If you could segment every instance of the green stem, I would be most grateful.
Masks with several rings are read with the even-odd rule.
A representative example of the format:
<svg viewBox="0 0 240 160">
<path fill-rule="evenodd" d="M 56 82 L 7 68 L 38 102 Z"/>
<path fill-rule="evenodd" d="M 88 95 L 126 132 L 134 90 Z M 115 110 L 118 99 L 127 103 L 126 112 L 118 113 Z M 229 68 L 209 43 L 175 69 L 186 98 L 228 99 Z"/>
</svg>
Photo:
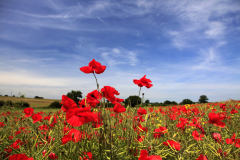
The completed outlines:
<svg viewBox="0 0 240 160">
<path fill-rule="evenodd" d="M 138 104 L 138 100 L 140 96 L 141 87 L 140 86 L 139 95 L 137 101 L 137 106 Z"/>
</svg>

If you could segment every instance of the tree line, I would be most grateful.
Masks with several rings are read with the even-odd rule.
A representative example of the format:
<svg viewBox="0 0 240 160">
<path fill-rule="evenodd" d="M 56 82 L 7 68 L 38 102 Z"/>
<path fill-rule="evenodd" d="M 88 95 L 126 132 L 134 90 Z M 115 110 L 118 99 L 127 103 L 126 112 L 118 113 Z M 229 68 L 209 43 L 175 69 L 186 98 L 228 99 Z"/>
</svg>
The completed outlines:
<svg viewBox="0 0 240 160">
<path fill-rule="evenodd" d="M 148 99 L 143 102 L 142 98 L 141 98 L 136 95 L 131 95 L 122 102 L 125 106 L 129 105 L 133 107 L 134 107 L 138 104 L 139 106 L 140 104 L 144 106 L 165 106 L 178 105 L 182 105 L 198 103 L 208 103 L 208 99 L 206 95 L 201 95 L 198 102 L 194 102 L 189 99 L 184 99 L 178 104 L 177 102 L 173 101 L 171 101 L 167 100 L 162 103 L 156 102 L 150 103 L 150 101 Z M 80 91 L 75 91 L 71 90 L 73 91 L 67 93 L 67 96 L 72 99 L 77 103 L 81 100 L 82 96 L 82 92 Z M 115 105 L 111 104 L 107 99 L 106 102 L 106 106 L 108 107 L 112 107 Z"/>
</svg>

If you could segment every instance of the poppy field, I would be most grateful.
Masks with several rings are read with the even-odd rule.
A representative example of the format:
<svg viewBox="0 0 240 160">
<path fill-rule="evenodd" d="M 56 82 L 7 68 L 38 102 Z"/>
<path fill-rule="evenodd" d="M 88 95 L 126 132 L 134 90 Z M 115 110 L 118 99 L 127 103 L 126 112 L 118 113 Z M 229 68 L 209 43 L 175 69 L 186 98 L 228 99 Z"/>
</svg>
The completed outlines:
<svg viewBox="0 0 240 160">
<path fill-rule="evenodd" d="M 64 95 L 62 97 L 62 106 L 59 111 L 47 113 L 43 111 L 37 112 L 31 107 L 25 109 L 20 112 L 12 112 L 8 111 L 0 114 L 0 159 L 13 160 L 49 160 L 53 159 L 66 160 L 133 160 L 209 160 L 225 159 L 223 160 L 235 160 L 240 159 L 240 101 L 231 100 L 224 102 L 173 106 L 167 107 L 140 107 L 122 106 L 121 103 L 124 99 L 115 97 L 120 94 L 116 89 L 110 86 L 105 86 L 100 90 L 96 75 L 94 74 L 101 74 L 105 71 L 106 67 L 93 59 L 88 66 L 81 67 L 79 70 L 87 74 L 92 73 L 96 79 L 97 89 L 88 93 L 86 97 L 77 104 L 71 99 Z M 144 75 L 140 80 L 134 79 L 132 82 L 140 88 L 139 95 L 142 87 L 150 88 L 153 87 L 151 80 Z M 114 105 L 114 108 L 106 108 L 105 103 L 106 98 Z"/>
</svg>

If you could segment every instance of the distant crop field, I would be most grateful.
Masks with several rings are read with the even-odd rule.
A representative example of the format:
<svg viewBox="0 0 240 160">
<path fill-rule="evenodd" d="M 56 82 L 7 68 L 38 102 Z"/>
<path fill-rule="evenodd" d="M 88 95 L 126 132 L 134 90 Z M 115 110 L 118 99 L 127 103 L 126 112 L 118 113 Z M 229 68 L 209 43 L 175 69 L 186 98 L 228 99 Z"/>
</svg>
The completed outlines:
<svg viewBox="0 0 240 160">
<path fill-rule="evenodd" d="M 30 107 L 35 108 L 41 108 L 48 107 L 52 102 L 57 101 L 61 102 L 61 100 L 51 99 L 44 99 L 28 98 L 12 97 L 10 97 L 0 96 L 0 100 L 2 100 L 6 102 L 6 101 L 10 100 L 14 103 L 18 101 L 22 101 L 26 102 L 30 104 Z"/>
</svg>

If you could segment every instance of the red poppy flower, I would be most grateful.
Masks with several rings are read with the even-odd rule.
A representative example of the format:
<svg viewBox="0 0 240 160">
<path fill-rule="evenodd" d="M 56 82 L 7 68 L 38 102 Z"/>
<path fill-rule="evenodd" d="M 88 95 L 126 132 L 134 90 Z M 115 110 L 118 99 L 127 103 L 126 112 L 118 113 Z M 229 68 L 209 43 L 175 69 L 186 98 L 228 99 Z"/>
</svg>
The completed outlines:
<svg viewBox="0 0 240 160">
<path fill-rule="evenodd" d="M 80 155 L 79 159 L 82 160 L 92 160 L 93 157 L 91 152 L 87 152 L 87 155 L 86 152 L 85 150 L 83 154 L 88 156 L 90 159 L 86 158 L 86 156 L 83 156 L 83 159 Z"/>
<path fill-rule="evenodd" d="M 61 108 L 62 111 L 65 112 L 66 112 L 71 109 L 78 108 L 77 104 L 71 99 L 64 95 L 62 95 L 62 100 L 61 104 L 63 104 Z"/>
<path fill-rule="evenodd" d="M 154 134 L 155 139 L 156 138 L 160 138 L 164 133 L 167 133 L 167 128 L 163 127 L 159 126 L 161 127 L 155 129 L 153 134 Z"/>
<path fill-rule="evenodd" d="M 147 110 L 143 109 L 140 107 L 137 111 L 138 116 L 139 115 L 143 115 L 147 114 Z"/>
<path fill-rule="evenodd" d="M 116 102 L 120 103 L 124 101 L 124 99 L 116 98 L 115 97 L 115 102 Z"/>
<path fill-rule="evenodd" d="M 67 143 L 68 141 L 72 141 L 72 136 L 69 134 L 65 135 L 64 135 L 62 139 L 62 145 Z"/>
<path fill-rule="evenodd" d="M 234 146 L 238 148 L 240 148 L 240 139 L 236 139 L 235 142 Z"/>
<path fill-rule="evenodd" d="M 169 143 L 172 148 L 175 148 L 176 150 L 180 150 L 181 147 L 179 142 L 176 142 L 172 140 L 167 140 L 167 142 L 163 142 L 163 143 L 165 146 L 169 146 Z M 168 143 L 167 143 L 168 142 Z"/>
<path fill-rule="evenodd" d="M 209 113 L 208 118 L 209 116 L 209 122 L 210 124 L 214 124 L 220 127 L 225 127 L 225 123 L 222 122 L 223 119 L 225 119 L 225 117 L 220 117 L 220 115 L 215 113 Z"/>
<path fill-rule="evenodd" d="M 235 141 L 236 134 L 234 133 L 232 137 L 230 138 L 232 139 L 227 138 L 226 141 L 227 144 L 233 144 Z"/>
<path fill-rule="evenodd" d="M 88 66 L 81 67 L 80 70 L 85 73 L 89 74 L 90 73 L 94 73 L 94 70 L 96 74 L 100 74 L 104 72 L 106 68 L 106 66 L 100 65 L 102 64 L 96 61 L 95 60 L 94 58 L 91 62 L 90 61 Z"/>
<path fill-rule="evenodd" d="M 208 160 L 206 156 L 202 154 L 195 160 Z"/>
<path fill-rule="evenodd" d="M 145 141 L 144 140 L 145 136 L 139 136 L 138 134 L 138 137 L 136 141 L 139 142 Z"/>
<path fill-rule="evenodd" d="M 48 157 L 51 159 L 58 159 L 57 155 L 55 153 L 51 152 Z"/>
<path fill-rule="evenodd" d="M 34 115 L 34 109 L 30 107 L 28 108 L 26 108 L 24 109 L 25 117 L 30 117 L 33 113 Z"/>
<path fill-rule="evenodd" d="M 102 99 L 102 95 L 96 90 L 93 91 L 87 94 L 87 98 L 86 101 L 91 105 L 89 106 L 96 107 L 97 104 L 101 102 L 100 101 L 98 101 Z"/>
<path fill-rule="evenodd" d="M 149 83 L 153 83 L 152 82 L 151 80 L 146 78 L 146 75 L 145 75 L 139 80 L 135 79 L 132 81 L 140 87 L 143 87 L 144 86 L 148 88 L 152 87 L 153 85 Z"/>
<path fill-rule="evenodd" d="M 120 103 L 116 103 L 113 109 L 114 112 L 117 113 L 121 113 L 126 111 L 126 107 L 125 109 L 124 106 L 123 107 Z"/>
<path fill-rule="evenodd" d="M 218 154 L 219 152 L 221 156 L 223 156 L 222 149 L 219 148 L 218 150 Z M 224 152 L 224 155 L 226 158 L 227 154 L 226 156 L 227 152 Z"/>
<path fill-rule="evenodd" d="M 194 139 L 198 141 L 203 139 L 201 138 L 204 137 L 204 134 L 199 134 L 196 130 L 192 132 L 192 135 Z"/>
<path fill-rule="evenodd" d="M 0 127 L 3 127 L 4 125 L 4 123 L 2 122 L 0 122 Z"/>
<path fill-rule="evenodd" d="M 218 143 L 222 142 L 223 143 L 222 139 L 221 134 L 217 133 L 212 133 L 212 138 L 214 138 Z"/>
<path fill-rule="evenodd" d="M 101 89 L 101 93 L 102 92 L 104 97 L 110 101 L 111 101 L 112 104 L 115 104 L 117 101 L 115 95 L 119 95 L 120 93 L 113 87 L 109 86 L 105 86 Z"/>
<path fill-rule="evenodd" d="M 234 109 L 232 109 L 230 113 L 233 114 L 238 113 L 238 111 Z"/>
<path fill-rule="evenodd" d="M 138 132 L 139 135 L 139 131 L 141 132 L 145 132 L 143 131 L 148 132 L 148 128 L 146 127 L 142 127 L 142 126 L 139 122 L 137 127 L 136 125 L 135 127 L 134 123 L 133 126 L 134 130 Z"/>
<path fill-rule="evenodd" d="M 162 160 L 162 158 L 161 157 L 156 155 L 148 156 L 148 154 L 147 150 L 141 150 L 139 159 L 137 160 Z"/>
<path fill-rule="evenodd" d="M 98 118 L 97 115 L 97 114 L 91 112 L 91 108 L 89 107 L 85 107 L 87 108 L 78 108 L 72 109 L 67 111 L 66 115 L 66 119 L 68 123 L 72 126 L 78 126 L 78 127 L 84 124 L 89 122 L 94 121 Z"/>
<path fill-rule="evenodd" d="M 34 114 L 33 116 L 32 114 L 33 123 L 35 123 L 41 120 L 42 118 L 43 117 L 39 114 Z"/>
<path fill-rule="evenodd" d="M 25 153 L 21 154 L 15 154 L 10 156 L 9 159 L 10 160 L 35 160 L 31 157 L 32 158 L 27 158 L 29 157 L 25 155 Z"/>
</svg>

